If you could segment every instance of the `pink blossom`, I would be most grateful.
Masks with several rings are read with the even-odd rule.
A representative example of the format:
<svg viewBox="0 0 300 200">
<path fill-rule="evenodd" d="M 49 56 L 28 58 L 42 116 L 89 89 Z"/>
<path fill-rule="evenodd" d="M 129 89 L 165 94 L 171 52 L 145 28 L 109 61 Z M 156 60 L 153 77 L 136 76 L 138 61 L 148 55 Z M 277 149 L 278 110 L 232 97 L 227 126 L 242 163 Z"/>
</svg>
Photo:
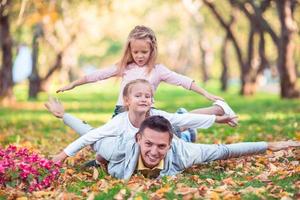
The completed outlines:
<svg viewBox="0 0 300 200">
<path fill-rule="evenodd" d="M 52 162 L 52 161 L 42 157 L 35 153 L 30 152 L 27 148 L 18 148 L 12 145 L 11 145 L 5 149 L 0 149 L 0 185 L 5 186 L 11 182 L 21 184 L 24 186 L 24 189 L 31 192 L 36 190 L 40 190 L 50 186 L 52 182 L 56 180 L 60 173 L 59 169 L 61 165 Z"/>
</svg>

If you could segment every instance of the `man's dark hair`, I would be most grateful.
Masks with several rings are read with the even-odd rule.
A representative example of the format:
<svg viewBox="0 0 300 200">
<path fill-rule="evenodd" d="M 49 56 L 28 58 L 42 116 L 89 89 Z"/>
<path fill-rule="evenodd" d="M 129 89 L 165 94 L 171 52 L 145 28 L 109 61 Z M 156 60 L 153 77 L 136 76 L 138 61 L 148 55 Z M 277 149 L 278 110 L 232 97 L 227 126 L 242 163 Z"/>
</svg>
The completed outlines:
<svg viewBox="0 0 300 200">
<path fill-rule="evenodd" d="M 160 132 L 168 132 L 170 137 L 170 141 L 172 140 L 173 136 L 173 130 L 171 125 L 169 121 L 163 117 L 161 116 L 155 115 L 147 118 L 143 121 L 138 132 L 139 134 L 143 134 L 144 130 L 147 128 Z"/>
</svg>

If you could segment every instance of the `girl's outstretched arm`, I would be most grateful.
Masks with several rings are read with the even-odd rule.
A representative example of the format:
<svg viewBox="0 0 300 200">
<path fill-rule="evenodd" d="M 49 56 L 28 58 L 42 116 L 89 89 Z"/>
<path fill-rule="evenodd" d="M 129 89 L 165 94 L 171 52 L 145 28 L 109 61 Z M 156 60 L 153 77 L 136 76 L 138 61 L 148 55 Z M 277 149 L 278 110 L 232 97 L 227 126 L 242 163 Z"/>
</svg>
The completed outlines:
<svg viewBox="0 0 300 200">
<path fill-rule="evenodd" d="M 80 78 L 61 88 L 56 91 L 57 93 L 62 92 L 69 90 L 70 90 L 76 87 L 84 84 L 91 83 L 106 79 L 113 77 L 117 75 L 117 68 L 114 64 L 113 66 L 98 70 L 96 72 L 86 76 Z"/>
<path fill-rule="evenodd" d="M 192 82 L 191 87 L 190 89 L 195 92 L 202 95 L 208 99 L 208 100 L 213 101 L 220 100 L 224 101 L 224 99 L 223 98 L 212 94 L 208 92 L 204 89 L 198 86 L 197 85 L 195 82 Z"/>
<path fill-rule="evenodd" d="M 67 85 L 63 87 L 62 87 L 55 92 L 57 93 L 62 92 L 73 89 L 74 88 L 80 85 L 82 85 L 90 82 L 87 81 L 87 78 L 85 76 L 81 78 L 74 81 Z"/>
<path fill-rule="evenodd" d="M 170 84 L 184 87 L 186 89 L 191 90 L 205 97 L 209 100 L 213 101 L 220 100 L 224 101 L 225 100 L 221 97 L 211 94 L 204 89 L 198 86 L 197 85 L 194 80 L 188 77 L 177 73 L 173 71 L 172 71 L 165 66 L 161 64 L 158 64 L 155 73 L 159 76 L 160 80 L 166 82 Z"/>
</svg>

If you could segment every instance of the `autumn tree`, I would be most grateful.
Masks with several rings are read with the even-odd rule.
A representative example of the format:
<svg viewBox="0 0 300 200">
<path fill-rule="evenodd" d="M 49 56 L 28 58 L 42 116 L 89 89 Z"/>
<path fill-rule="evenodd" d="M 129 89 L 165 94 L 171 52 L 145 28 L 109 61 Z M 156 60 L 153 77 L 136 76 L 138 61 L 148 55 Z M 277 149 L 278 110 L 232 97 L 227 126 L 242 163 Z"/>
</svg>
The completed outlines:
<svg viewBox="0 0 300 200">
<path fill-rule="evenodd" d="M 29 98 L 35 99 L 40 91 L 42 91 L 49 80 L 54 73 L 62 68 L 62 62 L 64 54 L 67 49 L 74 41 L 76 37 L 76 31 L 71 28 L 65 27 L 63 11 L 64 9 L 61 5 L 62 2 L 50 1 L 52 2 L 46 3 L 39 1 L 35 1 L 33 5 L 32 5 L 35 11 L 27 15 L 27 20 L 28 24 L 32 24 L 33 29 L 32 44 L 32 72 L 29 78 Z M 44 69 L 44 74 L 42 75 L 39 65 L 39 57 L 40 47 L 42 43 L 48 44 L 54 53 L 54 59 L 49 66 L 46 71 L 46 73 Z M 60 9 L 57 7 L 60 6 Z"/>
<path fill-rule="evenodd" d="M 238 39 L 234 30 L 217 9 L 214 1 L 203 0 L 204 4 L 209 8 L 215 17 L 226 32 L 227 37 L 231 40 L 236 53 L 241 73 L 241 80 L 242 84 L 241 89 L 241 94 L 246 95 L 250 95 L 255 93 L 256 87 L 257 75 L 261 73 L 265 68 L 269 66 L 265 51 L 265 34 L 267 33 L 272 39 L 277 51 L 277 67 L 279 72 L 280 80 L 281 98 L 293 98 L 299 96 L 299 90 L 296 84 L 297 75 L 294 60 L 294 44 L 293 42 L 297 28 L 294 18 L 295 9 L 299 2 L 292 0 L 274 1 L 270 0 L 266 0 L 258 2 L 251 0 L 244 1 L 234 0 L 227 0 L 234 7 L 238 9 L 245 15 L 249 22 L 249 27 L 247 49 L 246 57 L 242 51 L 242 48 L 238 42 Z M 276 33 L 272 27 L 271 22 L 266 20 L 263 13 L 272 6 L 273 1 L 276 5 L 280 26 L 280 33 Z M 259 36 L 257 53 L 255 54 L 254 43 L 255 34 Z M 258 59 L 254 56 L 257 54 L 260 62 L 253 62 Z"/>
<path fill-rule="evenodd" d="M 9 99 L 13 96 L 13 92 L 12 90 L 13 86 L 12 73 L 12 37 L 10 31 L 10 21 L 9 17 L 10 9 L 10 1 L 2 1 L 0 4 L 0 40 L 2 55 L 2 66 L 0 74 L 0 96 L 1 100 L 8 99 Z"/>
</svg>

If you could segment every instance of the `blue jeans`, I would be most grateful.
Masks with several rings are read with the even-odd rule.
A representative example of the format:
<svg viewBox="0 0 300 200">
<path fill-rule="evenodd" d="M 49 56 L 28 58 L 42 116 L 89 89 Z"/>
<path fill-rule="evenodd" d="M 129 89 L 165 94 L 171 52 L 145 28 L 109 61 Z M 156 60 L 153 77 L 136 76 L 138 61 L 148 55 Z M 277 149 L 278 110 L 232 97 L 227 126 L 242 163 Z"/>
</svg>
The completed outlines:
<svg viewBox="0 0 300 200">
<path fill-rule="evenodd" d="M 112 118 L 121 113 L 126 111 L 126 108 L 124 106 L 116 105 L 113 113 Z"/>
</svg>

